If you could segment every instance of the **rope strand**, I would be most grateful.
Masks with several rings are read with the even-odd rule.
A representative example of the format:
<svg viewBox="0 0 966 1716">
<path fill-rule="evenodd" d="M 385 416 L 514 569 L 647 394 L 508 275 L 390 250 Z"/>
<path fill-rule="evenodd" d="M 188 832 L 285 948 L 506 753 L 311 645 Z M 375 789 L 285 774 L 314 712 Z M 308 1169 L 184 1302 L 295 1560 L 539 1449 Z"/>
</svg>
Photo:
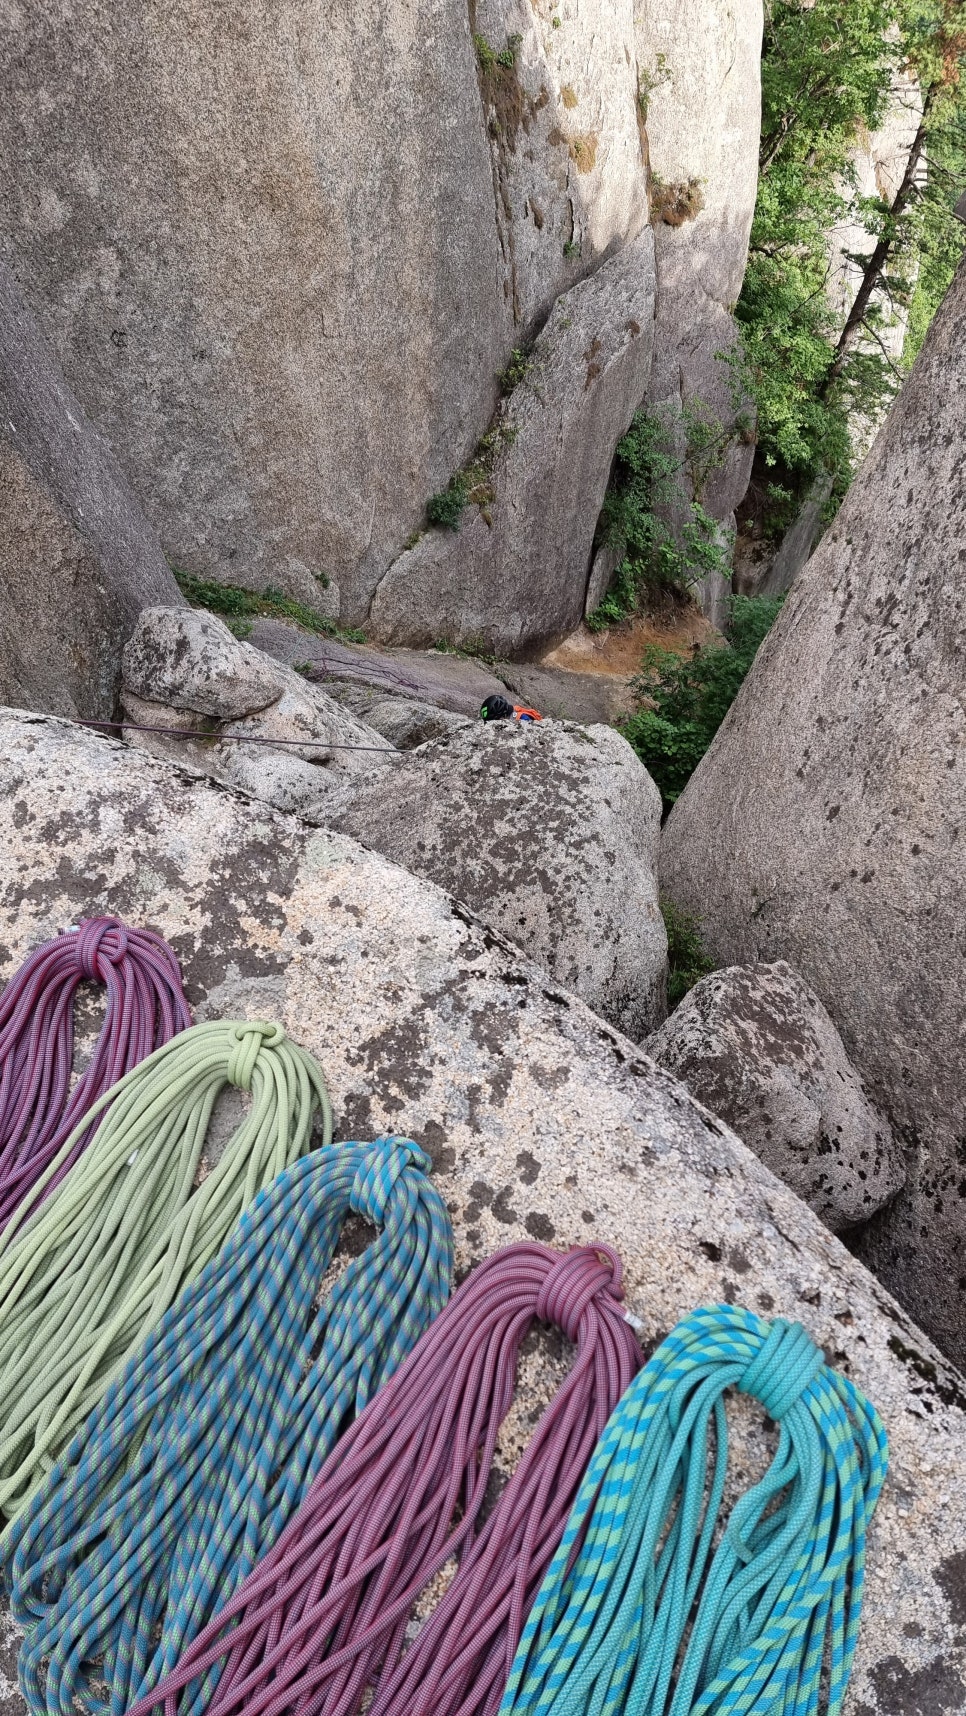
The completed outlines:
<svg viewBox="0 0 966 1716">
<path fill-rule="evenodd" d="M 121 1713 L 160 1680 L 238 1586 L 295 1511 L 347 1420 L 359 1413 L 447 1302 L 452 1268 L 452 1235 L 444 1203 L 427 1178 L 431 1159 L 411 1141 L 386 1137 L 373 1143 L 330 1146 L 301 1159 L 262 1191 L 225 1246 L 149 1335 L 75 1438 L 68 1452 L 6 1535 L 4 1569 L 13 1614 L 25 1631 L 19 1662 L 21 1688 L 33 1713 L 71 1712 L 78 1695 L 85 1710 Z M 314 1314 L 313 1304 L 351 1209 L 383 1230 L 345 1272 Z M 97 1688 L 108 1681 L 109 1701 Z"/>
<path fill-rule="evenodd" d="M 866 1534 L 887 1469 L 887 1438 L 877 1413 L 850 1380 L 829 1367 L 801 1325 L 778 1319 L 769 1325 L 740 1307 L 719 1306 L 694 1312 L 667 1337 L 619 1404 L 593 1457 L 559 1548 L 528 1619 L 499 1716 L 812 1716 L 822 1706 L 825 1657 L 827 1716 L 839 1716 L 852 1664 L 861 1614 Z M 723 1396 L 730 1386 L 757 1398 L 780 1427 L 778 1450 L 765 1477 L 740 1497 L 720 1537 L 717 1531 L 729 1450 Z M 708 1497 L 709 1433 L 713 1419 L 715 1451 Z"/>
<path fill-rule="evenodd" d="M 168 944 L 150 931 L 132 928 L 110 916 L 89 919 L 38 948 L 13 976 L 0 997 L 0 1230 L 19 1209 L 35 1205 L 35 1185 L 71 1133 L 76 1136 L 71 1152 L 62 1158 L 55 1176 L 45 1180 L 42 1196 L 48 1196 L 90 1141 L 93 1125 L 75 1131 L 101 1095 L 148 1055 L 191 1024 L 177 960 Z M 107 987 L 105 1017 L 90 1062 L 69 1092 L 74 1045 L 73 1001 L 80 984 L 91 981 Z"/>
<path fill-rule="evenodd" d="M 370 1716 L 485 1716 L 496 1710 L 526 1613 L 556 1547 L 587 1461 L 612 1409 L 642 1360 L 635 1338 L 617 1303 L 621 1295 L 619 1258 L 608 1248 L 582 1247 L 565 1256 L 526 1242 L 497 1253 L 474 1271 L 407 1360 L 333 1450 L 289 1527 L 165 1680 L 134 1706 L 129 1716 L 144 1716 L 163 1703 L 167 1712 L 257 1716 L 350 1716 L 374 1685 Z M 511 1406 L 519 1346 L 536 1319 L 555 1323 L 578 1347 L 572 1370 L 546 1410 L 520 1464 L 484 1524 L 483 1511 L 500 1424 Z M 455 1555 L 460 1565 L 435 1612 L 405 1656 L 403 1650 L 416 1598 Z"/>
<path fill-rule="evenodd" d="M 331 1112 L 320 1069 L 276 1024 L 219 1022 L 194 1026 L 157 1051 L 97 1100 L 80 1126 L 101 1120 L 90 1145 L 49 1197 L 21 1224 L 11 1223 L 0 1237 L 0 1508 L 10 1516 L 23 1506 L 141 1339 L 217 1252 L 259 1189 L 310 1148 L 314 1112 L 321 1107 L 325 1144 L 331 1140 Z M 214 1103 L 227 1083 L 251 1093 L 251 1105 L 215 1165 L 195 1184 Z M 37 1184 L 53 1179 L 77 1143 L 76 1128 Z"/>
</svg>

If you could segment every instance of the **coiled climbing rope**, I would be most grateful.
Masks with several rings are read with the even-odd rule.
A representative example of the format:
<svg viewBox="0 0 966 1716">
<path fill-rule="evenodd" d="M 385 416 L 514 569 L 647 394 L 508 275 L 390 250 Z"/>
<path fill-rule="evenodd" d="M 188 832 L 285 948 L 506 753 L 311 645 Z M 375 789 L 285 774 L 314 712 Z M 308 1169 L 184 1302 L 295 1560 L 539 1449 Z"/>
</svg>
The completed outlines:
<svg viewBox="0 0 966 1716">
<path fill-rule="evenodd" d="M 0 1509 L 9 1516 L 22 1507 L 141 1339 L 218 1251 L 257 1192 L 310 1147 L 314 1112 L 321 1107 L 324 1143 L 331 1140 L 331 1113 L 322 1075 L 316 1063 L 274 1024 L 217 1022 L 194 1026 L 157 1051 L 100 1098 L 80 1126 L 100 1120 L 94 1138 L 64 1180 L 22 1225 L 0 1234 Z M 228 1083 L 251 1094 L 251 1104 L 218 1160 L 195 1185 L 215 1100 Z M 69 1156 L 76 1140 L 72 1133 L 61 1152 Z"/>
<path fill-rule="evenodd" d="M 614 1412 L 585 1477 L 568 1526 L 526 1625 L 500 1716 L 666 1716 L 809 1716 L 823 1705 L 832 1716 L 841 1709 L 856 1643 L 862 1602 L 866 1532 L 886 1473 L 888 1444 L 879 1416 L 850 1380 L 830 1368 L 801 1325 L 778 1319 L 769 1325 L 743 1309 L 723 1305 L 693 1312 L 662 1343 Z M 725 1483 L 728 1443 L 723 1394 L 729 1386 L 756 1397 L 780 1428 L 778 1449 L 766 1476 L 736 1502 L 720 1540 L 716 1532 Z M 713 1420 L 715 1452 L 708 1486 L 709 1430 Z"/>
<path fill-rule="evenodd" d="M 73 1131 L 75 1142 L 43 1185 L 45 1197 L 58 1184 L 89 1141 L 94 1126 L 74 1131 L 102 1094 L 154 1050 L 191 1024 L 178 963 L 168 944 L 152 932 L 128 927 L 114 917 L 96 917 L 44 944 L 25 961 L 0 995 L 0 1229 L 19 1211 L 35 1204 L 30 1192 Z M 68 1096 L 74 1044 L 73 1005 L 76 990 L 86 980 L 104 985 L 107 991 L 104 1022 L 91 1058 Z"/>
<path fill-rule="evenodd" d="M 452 1268 L 452 1237 L 445 1205 L 426 1175 L 431 1159 L 407 1139 L 385 1138 L 373 1144 L 332 1145 L 296 1162 L 259 1195 L 226 1245 L 151 1332 L 75 1438 L 68 1452 L 7 1532 L 2 1561 L 13 1612 L 27 1634 L 20 1655 L 20 1684 L 32 1712 L 70 1712 L 78 1692 L 85 1709 L 121 1712 L 155 1685 L 233 1592 L 295 1511 L 345 1423 L 361 1411 L 446 1303 Z M 342 1220 L 353 1209 L 383 1230 L 362 1255 L 355 1257 L 315 1313 L 312 1305 L 336 1248 Z"/>
<path fill-rule="evenodd" d="M 526 1613 L 556 1547 L 588 1458 L 617 1400 L 642 1360 L 636 1341 L 620 1309 L 620 1263 L 608 1248 L 580 1248 L 565 1256 L 527 1242 L 497 1253 L 474 1271 L 410 1356 L 332 1451 L 294 1519 L 216 1619 L 202 1632 L 171 1674 L 129 1712 L 141 1716 L 157 1705 L 216 1716 L 311 1711 L 314 1716 L 351 1716 L 368 1686 L 374 1688 L 368 1716 L 481 1716 L 496 1710 Z M 528 1448 L 485 1523 L 481 1521 L 500 1425 L 511 1405 L 519 1346 L 536 1319 L 555 1323 L 578 1346 L 574 1366 L 542 1417 Z M 403 1657 L 403 1647 L 416 1597 L 455 1555 L 460 1563 L 435 1613 Z"/>
</svg>

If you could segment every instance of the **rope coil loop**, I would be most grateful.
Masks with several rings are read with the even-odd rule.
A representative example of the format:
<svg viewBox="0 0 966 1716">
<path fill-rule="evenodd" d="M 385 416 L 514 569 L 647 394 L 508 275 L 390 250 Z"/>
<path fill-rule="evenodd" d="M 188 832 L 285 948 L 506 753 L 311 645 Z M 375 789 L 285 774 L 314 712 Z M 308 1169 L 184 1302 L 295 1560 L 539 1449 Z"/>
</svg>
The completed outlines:
<svg viewBox="0 0 966 1716">
<path fill-rule="evenodd" d="M 371 1144 L 332 1144 L 298 1160 L 260 1193 L 223 1248 L 143 1341 L 3 1541 L 3 1569 L 14 1613 L 25 1630 L 19 1663 L 21 1688 L 35 1716 L 86 1709 L 122 1712 L 153 1688 L 233 1593 L 294 1513 L 348 1418 L 361 1411 L 447 1302 L 452 1268 L 452 1236 L 444 1202 L 426 1175 L 431 1159 L 411 1141 L 388 1137 Z M 383 1229 L 317 1304 L 320 1281 L 333 1260 L 344 1216 L 359 1207 Z M 111 1683 L 109 1703 L 99 1688 L 104 1677 Z"/>
<path fill-rule="evenodd" d="M 148 1716 L 149 1710 L 251 1716 L 354 1716 L 368 1687 L 371 1716 L 493 1716 L 527 1612 L 559 1539 L 584 1468 L 607 1417 L 641 1362 L 639 1347 L 614 1298 L 616 1268 L 587 1246 L 563 1258 L 541 1245 L 523 1242 L 496 1254 L 476 1267 L 406 1361 L 335 1446 L 288 1527 L 167 1676 L 133 1705 L 128 1716 Z M 522 1341 L 537 1319 L 538 1305 L 578 1320 L 576 1358 L 489 1516 L 483 1516 L 500 1426 L 513 1400 L 514 1369 Z M 419 1593 L 455 1557 L 459 1565 L 436 1609 L 407 1650 L 407 1627 Z"/>
<path fill-rule="evenodd" d="M 251 1091 L 253 1075 L 263 1048 L 278 1048 L 286 1040 L 283 1028 L 277 1024 L 260 1021 L 235 1023 L 231 1028 L 231 1038 L 233 1046 L 226 1068 L 226 1081 L 246 1093 Z"/>
<path fill-rule="evenodd" d="M 194 1026 L 159 1049 L 98 1098 L 37 1184 L 42 1195 L 48 1178 L 55 1188 L 26 1220 L 0 1234 L 0 1509 L 10 1517 L 22 1507 L 142 1338 L 217 1253 L 246 1208 L 277 1173 L 311 1148 L 314 1117 L 321 1110 L 324 1143 L 331 1140 L 331 1112 L 321 1072 L 314 1060 L 273 1027 L 218 1022 Z M 211 1112 L 232 1071 L 250 1078 L 252 1102 L 214 1166 L 198 1180 Z M 91 1142 L 65 1179 L 58 1183 L 59 1171 L 94 1121 L 98 1123 Z"/>
<path fill-rule="evenodd" d="M 770 1325 L 740 1308 L 722 1305 L 693 1312 L 663 1341 L 614 1411 L 591 1461 L 560 1544 L 527 1620 L 501 1705 L 504 1716 L 786 1716 L 841 1711 L 856 1645 L 862 1605 L 866 1535 L 886 1473 L 888 1444 L 878 1414 L 849 1379 L 833 1370 L 800 1324 L 778 1319 Z M 736 1502 L 724 1533 L 717 1530 L 727 1471 L 728 1429 L 723 1396 L 732 1387 L 761 1401 L 780 1432 L 771 1468 Z"/>
<path fill-rule="evenodd" d="M 129 928 L 115 917 L 94 917 L 40 947 L 21 966 L 0 996 L 0 1230 L 16 1217 L 19 1221 L 58 1185 L 92 1137 L 93 1125 L 76 1130 L 103 1093 L 148 1055 L 191 1024 L 177 960 L 170 946 L 151 931 Z M 107 987 L 105 1018 L 90 1060 L 71 1091 L 70 1084 L 74 1047 L 73 1002 L 80 984 L 90 981 Z M 60 1155 L 64 1141 L 73 1133 L 75 1142 L 69 1155 Z M 54 1159 L 59 1158 L 56 1174 L 45 1174 Z"/>
<path fill-rule="evenodd" d="M 623 1299 L 621 1259 L 611 1247 L 601 1244 L 594 1247 L 575 1248 L 558 1259 L 546 1277 L 536 1302 L 535 1313 L 538 1320 L 558 1325 L 572 1343 L 578 1340 L 581 1321 L 586 1309 L 599 1293 L 604 1292 L 617 1302 Z"/>
<path fill-rule="evenodd" d="M 766 1338 L 737 1383 L 739 1392 L 757 1397 L 775 1423 L 781 1421 L 823 1368 L 824 1357 L 800 1322 L 791 1323 L 783 1319 L 775 1319 L 771 1324 Z"/>
<path fill-rule="evenodd" d="M 399 1138 L 380 1138 L 371 1147 L 360 1147 L 364 1152 L 357 1167 L 350 1194 L 350 1208 L 378 1227 L 386 1221 L 387 1208 L 396 1191 L 397 1183 L 408 1170 L 415 1169 L 419 1174 L 426 1175 L 432 1170 L 432 1159 L 425 1151 L 411 1140 Z"/>
</svg>

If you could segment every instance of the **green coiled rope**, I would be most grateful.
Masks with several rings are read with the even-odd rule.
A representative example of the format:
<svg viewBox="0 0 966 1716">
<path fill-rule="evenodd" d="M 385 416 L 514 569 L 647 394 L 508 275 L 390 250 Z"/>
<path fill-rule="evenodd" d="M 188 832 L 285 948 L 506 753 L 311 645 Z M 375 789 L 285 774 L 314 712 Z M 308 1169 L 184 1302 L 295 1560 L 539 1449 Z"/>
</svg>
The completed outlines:
<svg viewBox="0 0 966 1716">
<path fill-rule="evenodd" d="M 222 1021 L 194 1026 L 154 1053 L 106 1092 L 81 1122 L 85 1129 L 102 1114 L 93 1142 L 34 1215 L 7 1228 L 0 1239 L 0 1509 L 10 1517 L 23 1507 L 147 1330 L 156 1325 L 180 1292 L 213 1258 L 259 1190 L 311 1146 L 315 1111 L 322 1110 L 321 1144 L 331 1142 L 331 1110 L 320 1068 L 277 1024 Z M 198 1178 L 206 1136 L 216 1100 L 227 1084 L 251 1093 L 251 1104 L 214 1166 Z M 73 1148 L 73 1133 L 46 1172 L 54 1176 L 61 1156 Z"/>
<path fill-rule="evenodd" d="M 841 1710 L 854 1654 L 862 1604 L 866 1534 L 887 1469 L 887 1440 L 878 1414 L 850 1380 L 829 1367 L 800 1323 L 764 1322 L 740 1307 L 719 1306 L 694 1312 L 665 1339 L 616 1407 L 595 1452 L 562 1539 L 521 1638 L 499 1716 L 759 1716 L 810 1716 L 824 1705 L 830 1716 Z M 720 1535 L 718 1518 L 725 1486 L 728 1437 L 723 1395 L 729 1386 L 757 1397 L 780 1427 L 779 1446 L 766 1476 L 739 1499 Z M 711 1421 L 716 1445 L 708 1484 Z"/>
</svg>

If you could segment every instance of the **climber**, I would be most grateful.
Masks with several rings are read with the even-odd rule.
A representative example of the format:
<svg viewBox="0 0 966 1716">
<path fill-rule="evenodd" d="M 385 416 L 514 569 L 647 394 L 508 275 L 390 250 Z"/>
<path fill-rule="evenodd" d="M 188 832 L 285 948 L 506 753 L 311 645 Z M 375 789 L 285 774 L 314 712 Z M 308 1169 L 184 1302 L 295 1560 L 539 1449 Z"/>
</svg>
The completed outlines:
<svg viewBox="0 0 966 1716">
<path fill-rule="evenodd" d="M 507 699 L 499 695 L 491 695 L 483 702 L 480 712 L 480 717 L 483 721 L 512 720 L 519 722 L 541 721 L 543 718 L 539 712 L 527 706 L 511 704 Z"/>
</svg>

